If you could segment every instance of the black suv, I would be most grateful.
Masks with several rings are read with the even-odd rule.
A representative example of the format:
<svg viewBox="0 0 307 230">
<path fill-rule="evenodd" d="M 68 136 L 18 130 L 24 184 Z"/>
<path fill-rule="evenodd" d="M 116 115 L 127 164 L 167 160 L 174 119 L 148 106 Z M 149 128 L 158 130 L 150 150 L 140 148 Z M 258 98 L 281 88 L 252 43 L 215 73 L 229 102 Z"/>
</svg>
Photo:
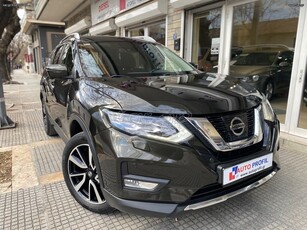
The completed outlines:
<svg viewBox="0 0 307 230">
<path fill-rule="evenodd" d="M 51 60 L 42 75 L 40 96 L 46 133 L 50 135 L 59 134 L 66 143 L 63 155 L 63 172 L 66 184 L 73 197 L 84 207 L 94 212 L 103 213 L 111 212 L 114 208 L 126 212 L 151 216 L 174 216 L 185 211 L 198 209 L 221 202 L 265 183 L 278 171 L 279 165 L 277 153 L 279 136 L 279 123 L 267 99 L 253 88 L 226 76 L 202 73 L 160 44 L 148 40 L 105 36 L 89 37 L 80 37 L 76 34 L 63 39 L 52 53 Z"/>
</svg>

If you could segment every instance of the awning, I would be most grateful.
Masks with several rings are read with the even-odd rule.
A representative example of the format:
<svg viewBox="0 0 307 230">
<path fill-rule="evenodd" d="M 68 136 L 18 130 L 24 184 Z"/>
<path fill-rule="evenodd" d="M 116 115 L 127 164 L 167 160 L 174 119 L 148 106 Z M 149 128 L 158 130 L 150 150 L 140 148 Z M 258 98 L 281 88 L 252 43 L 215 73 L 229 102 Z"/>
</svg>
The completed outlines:
<svg viewBox="0 0 307 230">
<path fill-rule="evenodd" d="M 212 0 L 170 0 L 170 4 L 175 8 L 184 8 L 188 7 L 202 3 L 203 4 L 214 1 Z"/>
<path fill-rule="evenodd" d="M 22 28 L 21 32 L 28 34 L 31 34 L 32 28 L 32 27 L 36 25 L 48 26 L 57 27 L 61 27 L 59 28 L 65 27 L 65 23 L 63 22 L 58 22 L 46 21 L 31 19 L 26 19 L 26 21 L 23 27 Z"/>
<path fill-rule="evenodd" d="M 90 16 L 86 16 L 86 17 L 75 24 L 65 29 L 65 34 L 69 34 L 79 32 L 84 30 L 88 28 L 93 24 L 91 24 L 91 20 Z"/>
<path fill-rule="evenodd" d="M 134 9 L 118 16 L 115 19 L 115 24 L 120 27 L 128 26 L 137 23 L 151 19 L 157 17 L 162 16 L 167 14 L 168 5 L 168 1 L 164 0 L 158 0 L 158 1 L 145 5 L 137 9 Z"/>
<path fill-rule="evenodd" d="M 113 31 L 117 29 L 117 25 L 116 27 L 114 18 L 112 18 L 106 21 L 96 25 L 91 28 L 90 29 L 89 31 L 90 35 L 94 35 L 107 33 Z"/>
</svg>

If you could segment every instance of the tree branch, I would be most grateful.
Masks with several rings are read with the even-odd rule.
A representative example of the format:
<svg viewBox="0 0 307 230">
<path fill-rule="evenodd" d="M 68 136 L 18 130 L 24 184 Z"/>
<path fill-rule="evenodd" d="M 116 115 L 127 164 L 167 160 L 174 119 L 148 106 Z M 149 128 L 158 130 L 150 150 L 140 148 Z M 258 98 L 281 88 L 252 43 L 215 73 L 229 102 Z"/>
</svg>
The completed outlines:
<svg viewBox="0 0 307 230">
<path fill-rule="evenodd" d="M 9 22 L 7 26 L 6 25 L 5 30 L 0 41 L 0 48 L 8 47 L 8 46 L 14 37 L 20 30 L 21 29 L 19 21 L 20 20 L 17 14 L 17 10 L 16 8 L 12 8 L 11 15 L 10 19 L 9 17 Z"/>
</svg>

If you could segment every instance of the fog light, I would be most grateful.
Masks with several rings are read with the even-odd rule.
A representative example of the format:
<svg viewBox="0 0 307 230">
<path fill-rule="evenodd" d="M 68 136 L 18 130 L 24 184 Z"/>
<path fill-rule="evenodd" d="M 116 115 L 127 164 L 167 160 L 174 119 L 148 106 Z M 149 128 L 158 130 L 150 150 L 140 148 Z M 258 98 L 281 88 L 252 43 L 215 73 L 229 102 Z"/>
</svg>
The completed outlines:
<svg viewBox="0 0 307 230">
<path fill-rule="evenodd" d="M 158 183 L 155 183 L 143 181 L 131 179 L 124 179 L 124 183 L 125 187 L 130 188 L 139 189 L 143 190 L 152 191 L 156 189 L 158 185 Z"/>
</svg>

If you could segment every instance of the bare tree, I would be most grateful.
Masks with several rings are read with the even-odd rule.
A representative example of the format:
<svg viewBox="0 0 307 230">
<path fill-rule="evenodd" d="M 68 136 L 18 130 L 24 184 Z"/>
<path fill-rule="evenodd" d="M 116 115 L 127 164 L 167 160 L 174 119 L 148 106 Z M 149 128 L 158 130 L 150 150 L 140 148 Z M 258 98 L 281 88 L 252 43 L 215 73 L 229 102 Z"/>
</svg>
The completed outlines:
<svg viewBox="0 0 307 230">
<path fill-rule="evenodd" d="M 29 36 L 23 33 L 19 32 L 20 33 L 17 33 L 11 42 L 7 50 L 7 55 L 12 63 L 13 62 L 15 61 L 15 60 L 19 55 L 24 47 L 28 47 L 27 46 L 29 43 Z"/>
<path fill-rule="evenodd" d="M 10 1 L 6 0 L 0 0 L 0 128 L 6 128 L 15 127 L 15 123 L 7 116 L 6 111 L 4 96 L 3 87 L 3 81 L 7 81 L 10 80 L 7 65 L 7 49 L 10 43 L 14 37 L 20 30 L 20 24 L 19 19 L 17 15 L 17 5 L 15 0 Z"/>
</svg>

